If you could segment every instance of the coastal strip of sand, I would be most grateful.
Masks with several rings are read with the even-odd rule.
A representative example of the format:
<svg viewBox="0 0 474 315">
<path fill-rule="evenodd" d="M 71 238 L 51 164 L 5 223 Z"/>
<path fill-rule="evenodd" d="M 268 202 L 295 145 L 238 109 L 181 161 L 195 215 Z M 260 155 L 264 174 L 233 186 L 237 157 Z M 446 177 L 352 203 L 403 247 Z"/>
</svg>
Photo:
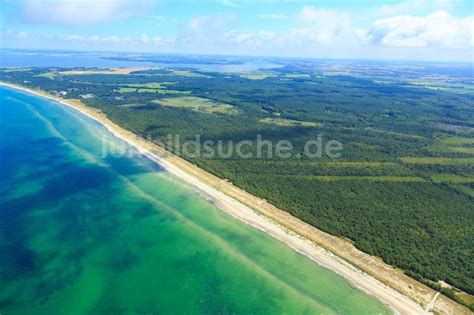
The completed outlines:
<svg viewBox="0 0 474 315">
<path fill-rule="evenodd" d="M 430 312 L 441 314 L 472 314 L 469 310 L 435 291 L 407 276 L 403 272 L 384 263 L 376 257 L 371 256 L 360 251 L 346 241 L 323 232 L 302 221 L 262 199 L 258 198 L 226 181 L 213 175 L 185 160 L 170 153 L 157 145 L 138 137 L 133 133 L 119 126 L 106 117 L 101 111 L 87 106 L 78 100 L 67 100 L 54 96 L 42 91 L 0 81 L 0 85 L 16 89 L 50 99 L 72 108 L 100 123 L 111 133 L 134 147 L 139 151 L 188 184 L 193 186 L 212 199 L 217 206 L 230 215 L 258 229 L 283 242 L 293 249 L 332 271 L 338 273 L 358 288 L 375 297 L 399 314 L 426 314 Z"/>
</svg>

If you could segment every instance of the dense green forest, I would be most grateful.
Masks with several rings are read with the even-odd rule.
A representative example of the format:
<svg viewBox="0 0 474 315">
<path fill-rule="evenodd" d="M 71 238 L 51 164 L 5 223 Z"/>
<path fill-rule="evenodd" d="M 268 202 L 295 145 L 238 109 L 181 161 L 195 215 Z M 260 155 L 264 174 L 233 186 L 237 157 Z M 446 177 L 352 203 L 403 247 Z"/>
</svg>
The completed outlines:
<svg viewBox="0 0 474 315">
<path fill-rule="evenodd" d="M 379 73 L 377 82 L 361 76 L 327 75 L 317 70 L 291 66 L 281 68 L 257 73 L 214 73 L 185 69 L 159 69 L 138 71 L 123 75 L 68 72 L 64 69 L 42 68 L 1 70 L 0 80 L 37 88 L 68 98 L 81 99 L 85 104 L 102 110 L 114 121 L 132 131 L 164 144 L 171 133 L 193 141 L 198 134 L 202 140 L 225 141 L 256 140 L 256 134 L 269 141 L 289 140 L 293 145 L 290 158 L 242 158 L 234 153 L 227 157 L 185 156 L 174 143 L 169 149 L 207 170 L 272 203 L 320 229 L 352 240 L 357 248 L 380 257 L 387 263 L 404 269 L 409 275 L 437 288 L 439 279 L 474 295 L 474 95 L 469 92 L 459 93 L 459 85 L 456 90 L 430 88 L 408 83 L 391 72 L 383 83 Z M 320 134 L 324 140 L 337 140 L 344 146 L 338 159 L 324 157 L 316 159 L 302 156 L 306 141 L 317 139 Z M 255 146 L 248 146 L 249 152 L 255 153 Z M 463 79 L 467 87 L 474 82 Z"/>
</svg>

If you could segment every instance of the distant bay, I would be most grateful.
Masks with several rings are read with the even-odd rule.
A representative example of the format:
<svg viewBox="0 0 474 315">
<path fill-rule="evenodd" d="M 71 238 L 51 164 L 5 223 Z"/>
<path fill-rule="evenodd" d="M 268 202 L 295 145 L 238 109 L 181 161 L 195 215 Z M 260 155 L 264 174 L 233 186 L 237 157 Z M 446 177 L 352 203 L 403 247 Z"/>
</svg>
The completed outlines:
<svg viewBox="0 0 474 315">
<path fill-rule="evenodd" d="M 135 67 L 193 68 L 204 71 L 219 72 L 246 72 L 277 67 L 281 67 L 282 65 L 249 57 L 246 57 L 241 60 L 237 57 L 224 63 L 210 63 L 205 58 L 201 64 L 197 59 L 195 63 L 190 63 L 186 57 L 178 55 L 172 55 L 172 58 L 166 62 L 154 62 L 138 60 L 142 58 L 153 60 L 153 56 L 159 58 L 163 58 L 169 55 L 163 54 L 150 54 L 137 58 L 141 55 L 111 53 L 75 52 L 66 51 L 62 52 L 52 51 L 26 51 L 0 50 L 0 68 L 17 68 L 40 67 L 75 68 L 77 67 L 94 68 Z M 123 59 L 117 59 L 119 57 Z"/>
</svg>

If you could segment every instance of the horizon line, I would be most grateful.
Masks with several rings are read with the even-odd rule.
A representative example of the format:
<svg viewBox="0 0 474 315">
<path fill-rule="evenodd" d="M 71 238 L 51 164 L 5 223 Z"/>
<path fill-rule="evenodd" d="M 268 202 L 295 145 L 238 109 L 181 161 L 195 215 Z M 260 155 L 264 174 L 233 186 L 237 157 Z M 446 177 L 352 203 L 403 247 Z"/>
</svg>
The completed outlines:
<svg viewBox="0 0 474 315">
<path fill-rule="evenodd" d="M 389 62 L 400 63 L 398 62 L 419 63 L 419 62 L 426 63 L 439 63 L 462 64 L 469 64 L 474 67 L 474 55 L 471 60 L 455 60 L 405 59 L 394 59 L 379 57 L 370 58 L 358 57 L 347 58 L 329 57 L 313 57 L 291 56 L 279 56 L 263 55 L 249 54 L 239 55 L 212 53 L 197 53 L 175 52 L 157 52 L 133 50 L 104 50 L 100 49 L 96 50 L 67 49 L 57 48 L 50 49 L 46 48 L 22 48 L 0 47 L 0 52 L 5 51 L 18 51 L 41 52 L 59 52 L 82 53 L 103 53 L 126 54 L 157 55 L 188 56 L 219 57 L 246 58 L 268 58 L 284 60 L 288 60 L 315 61 L 319 60 L 346 61 L 366 61 Z"/>
</svg>

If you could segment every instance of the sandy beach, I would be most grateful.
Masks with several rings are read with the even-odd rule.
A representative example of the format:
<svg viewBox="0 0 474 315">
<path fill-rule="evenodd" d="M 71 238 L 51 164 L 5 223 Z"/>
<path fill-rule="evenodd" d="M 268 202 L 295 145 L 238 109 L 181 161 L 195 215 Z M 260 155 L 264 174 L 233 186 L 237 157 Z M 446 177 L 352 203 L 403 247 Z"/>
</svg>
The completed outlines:
<svg viewBox="0 0 474 315">
<path fill-rule="evenodd" d="M 321 231 L 305 223 L 262 199 L 256 197 L 226 181 L 215 176 L 149 142 L 122 128 L 107 118 L 101 111 L 88 107 L 78 100 L 66 100 L 49 94 L 45 92 L 7 83 L 0 82 L 1 85 L 17 89 L 53 100 L 72 108 L 99 122 L 113 134 L 124 141 L 137 148 L 139 152 L 145 155 L 174 175 L 212 199 L 217 206 L 230 215 L 268 234 L 321 265 L 341 275 L 355 286 L 378 299 L 399 314 L 427 314 L 431 312 L 441 314 L 472 314 L 469 310 L 422 284 L 403 274 L 403 272 L 384 263 L 379 259 L 359 251 L 348 242 Z"/>
</svg>

